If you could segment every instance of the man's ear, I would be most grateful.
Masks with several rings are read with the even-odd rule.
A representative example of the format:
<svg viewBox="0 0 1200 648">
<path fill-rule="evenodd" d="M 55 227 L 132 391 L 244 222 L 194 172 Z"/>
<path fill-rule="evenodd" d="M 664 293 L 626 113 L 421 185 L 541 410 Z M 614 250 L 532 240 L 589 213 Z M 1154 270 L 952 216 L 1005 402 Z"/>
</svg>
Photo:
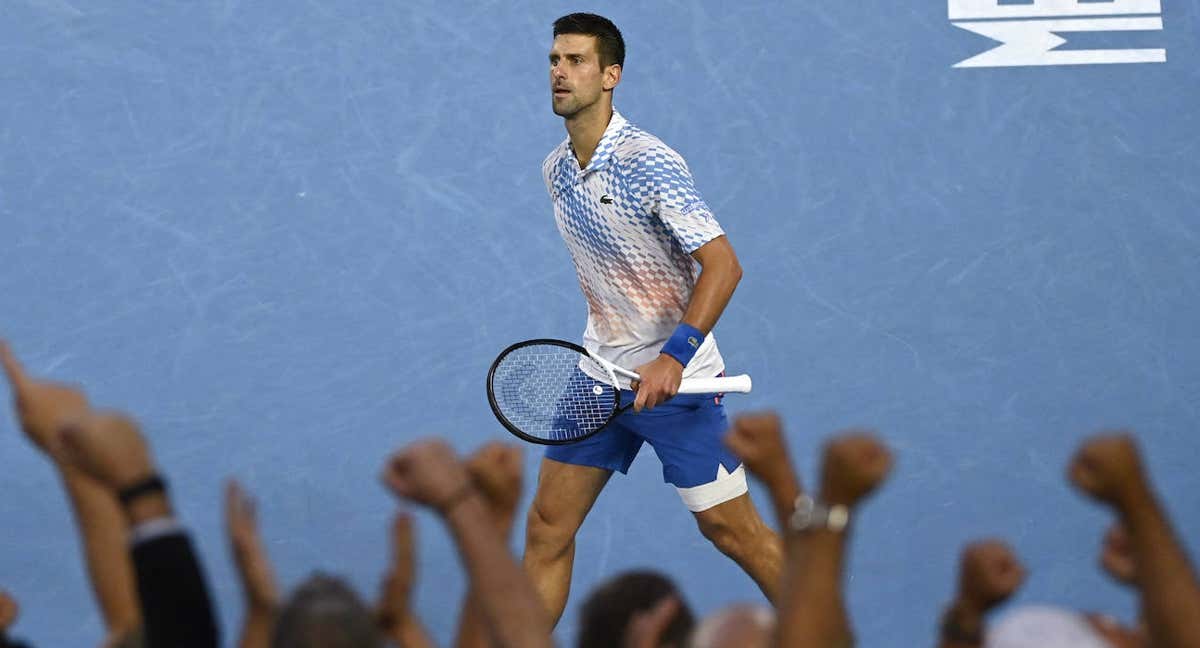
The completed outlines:
<svg viewBox="0 0 1200 648">
<path fill-rule="evenodd" d="M 612 90 L 618 85 L 621 79 L 622 67 L 618 64 L 613 64 L 606 67 L 604 71 L 603 89 L 607 91 Z"/>
</svg>

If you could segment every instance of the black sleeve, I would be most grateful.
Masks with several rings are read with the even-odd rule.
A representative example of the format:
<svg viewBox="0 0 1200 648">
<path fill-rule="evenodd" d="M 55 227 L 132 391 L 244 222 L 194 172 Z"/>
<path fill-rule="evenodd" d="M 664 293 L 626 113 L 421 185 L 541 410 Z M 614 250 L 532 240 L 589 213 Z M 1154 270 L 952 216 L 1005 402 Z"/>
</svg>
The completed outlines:
<svg viewBox="0 0 1200 648">
<path fill-rule="evenodd" d="M 133 545 L 131 552 L 136 574 L 147 648 L 216 648 L 220 642 L 213 609 L 202 570 L 188 536 L 182 533 L 173 533 Z"/>
</svg>

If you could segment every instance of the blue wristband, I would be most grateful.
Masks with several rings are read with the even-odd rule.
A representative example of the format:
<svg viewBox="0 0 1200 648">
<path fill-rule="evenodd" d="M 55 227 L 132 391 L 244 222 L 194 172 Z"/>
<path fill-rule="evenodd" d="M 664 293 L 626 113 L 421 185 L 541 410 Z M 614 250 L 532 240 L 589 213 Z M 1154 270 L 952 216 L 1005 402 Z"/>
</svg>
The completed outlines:
<svg viewBox="0 0 1200 648">
<path fill-rule="evenodd" d="M 703 333 L 698 329 L 685 323 L 680 323 L 659 353 L 668 354 L 686 367 L 698 350 L 705 337 Z"/>
</svg>

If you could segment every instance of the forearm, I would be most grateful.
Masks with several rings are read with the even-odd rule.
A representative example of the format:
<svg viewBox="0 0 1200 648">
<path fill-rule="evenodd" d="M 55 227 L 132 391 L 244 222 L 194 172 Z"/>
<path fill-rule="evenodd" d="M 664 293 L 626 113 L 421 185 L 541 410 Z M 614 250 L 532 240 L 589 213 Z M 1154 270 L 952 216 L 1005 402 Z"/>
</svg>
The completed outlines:
<svg viewBox="0 0 1200 648">
<path fill-rule="evenodd" d="M 274 615 L 268 611 L 249 608 L 242 629 L 238 644 L 239 648 L 269 648 L 274 620 Z"/>
<path fill-rule="evenodd" d="M 768 491 L 770 495 L 778 526 L 781 533 L 787 533 L 790 518 L 795 506 L 796 498 L 802 493 L 802 489 L 793 471 L 789 468 L 787 475 L 778 478 L 768 485 Z"/>
<path fill-rule="evenodd" d="M 1176 539 L 1168 519 L 1151 491 L 1147 488 L 1123 508 L 1123 519 L 1128 530 L 1138 568 L 1138 583 L 1141 595 L 1143 613 L 1151 633 L 1152 644 L 1163 648 L 1200 646 L 1200 586 L 1184 549 Z"/>
<path fill-rule="evenodd" d="M 86 567 L 93 591 L 110 634 L 123 635 L 133 631 L 141 624 L 133 565 L 126 549 L 128 528 L 119 503 L 110 490 L 71 466 L 59 463 L 58 467 L 79 530 Z"/>
<path fill-rule="evenodd" d="M 984 613 L 971 603 L 958 597 L 948 605 L 941 618 L 941 625 L 939 629 L 940 640 L 938 644 L 938 648 L 981 648 L 981 641 L 973 641 L 967 637 L 982 637 L 984 626 Z"/>
<path fill-rule="evenodd" d="M 489 645 L 485 622 L 475 593 L 472 588 L 465 596 L 462 605 L 459 627 L 454 645 L 457 648 L 485 648 Z"/>
<path fill-rule="evenodd" d="M 702 267 L 683 318 L 683 322 L 698 329 L 706 334 L 712 331 L 732 296 L 742 276 L 742 271 L 736 256 L 723 236 L 703 246 L 697 255 Z M 701 252 L 710 246 L 716 246 L 713 252 Z"/>
<path fill-rule="evenodd" d="M 539 646 L 551 646 L 550 625 L 540 599 L 521 568 L 512 557 L 502 535 L 498 533 L 487 509 L 476 495 L 463 501 L 452 509 L 446 518 L 468 572 L 470 587 L 475 593 L 480 610 L 498 646 L 514 648 L 535 648 Z"/>
<path fill-rule="evenodd" d="M 488 636 L 486 623 L 474 588 L 470 586 L 462 601 L 458 631 L 454 645 L 457 648 L 488 648 L 490 644 Z M 514 519 L 515 511 L 507 511 L 500 514 L 493 510 L 495 527 L 502 538 L 510 539 Z"/>
<path fill-rule="evenodd" d="M 842 599 L 841 583 L 846 537 L 846 531 L 812 530 L 800 533 L 790 532 L 787 542 L 787 568 L 785 575 L 783 599 L 779 611 L 778 645 L 790 648 L 840 648 L 853 646 L 853 636 Z"/>
<path fill-rule="evenodd" d="M 413 614 L 408 614 L 387 631 L 387 635 L 398 646 L 405 648 L 434 648 L 435 644 L 422 623 Z M 486 646 L 486 643 L 479 645 Z"/>
</svg>

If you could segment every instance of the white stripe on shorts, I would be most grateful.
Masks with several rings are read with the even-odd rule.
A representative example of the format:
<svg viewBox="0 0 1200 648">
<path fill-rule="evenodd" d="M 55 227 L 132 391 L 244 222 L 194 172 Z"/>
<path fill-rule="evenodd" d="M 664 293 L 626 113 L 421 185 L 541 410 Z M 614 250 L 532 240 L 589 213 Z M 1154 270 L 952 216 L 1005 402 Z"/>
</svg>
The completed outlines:
<svg viewBox="0 0 1200 648">
<path fill-rule="evenodd" d="M 686 507 L 693 512 L 701 512 L 735 498 L 748 492 L 748 488 L 743 465 L 740 464 L 731 474 L 723 465 L 718 464 L 718 469 L 714 481 L 689 488 L 676 488 Z"/>
</svg>

